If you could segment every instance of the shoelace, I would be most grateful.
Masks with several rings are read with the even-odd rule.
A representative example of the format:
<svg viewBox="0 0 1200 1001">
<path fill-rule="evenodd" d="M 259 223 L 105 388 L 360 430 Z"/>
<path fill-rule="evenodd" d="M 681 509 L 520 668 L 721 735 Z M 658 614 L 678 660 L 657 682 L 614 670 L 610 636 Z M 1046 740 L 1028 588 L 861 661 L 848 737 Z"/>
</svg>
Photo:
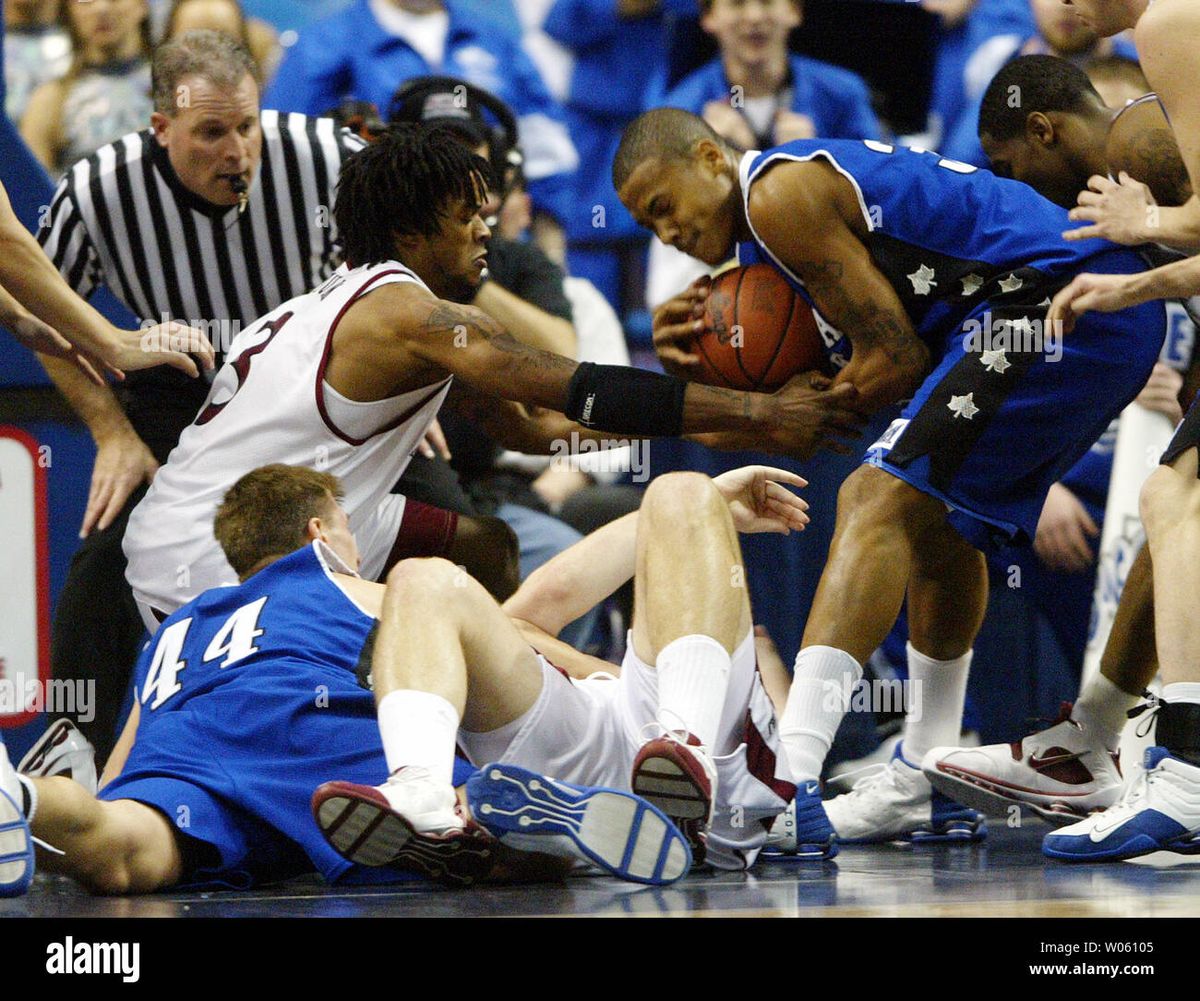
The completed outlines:
<svg viewBox="0 0 1200 1001">
<path fill-rule="evenodd" d="M 1156 716 L 1164 704 L 1162 699 L 1151 691 L 1147 690 L 1142 693 L 1142 697 L 1145 701 L 1127 711 L 1127 717 L 1132 720 L 1143 714 L 1148 713 L 1145 718 L 1135 729 L 1136 736 L 1143 737 L 1147 735 Z"/>
<path fill-rule="evenodd" d="M 688 746 L 686 736 L 689 732 L 685 722 L 679 715 L 670 710 L 660 710 L 659 717 L 642 724 L 639 728 L 639 735 L 643 743 L 663 737 L 667 738 L 684 745 Z M 672 720 L 679 725 L 672 728 L 667 726 L 664 717 L 668 722 Z M 681 732 L 685 736 L 681 738 Z"/>
<path fill-rule="evenodd" d="M 840 778 L 844 781 L 856 775 L 861 775 L 853 783 L 850 795 L 869 791 L 883 785 L 895 786 L 896 772 L 890 762 L 870 764 L 843 774 Z"/>
</svg>

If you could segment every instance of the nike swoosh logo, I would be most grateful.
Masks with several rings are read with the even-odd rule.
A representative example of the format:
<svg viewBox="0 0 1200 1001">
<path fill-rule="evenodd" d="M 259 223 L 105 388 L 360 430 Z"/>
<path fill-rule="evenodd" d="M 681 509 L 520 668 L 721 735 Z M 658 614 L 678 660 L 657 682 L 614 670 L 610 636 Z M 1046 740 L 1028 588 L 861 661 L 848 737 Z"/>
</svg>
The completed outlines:
<svg viewBox="0 0 1200 1001">
<path fill-rule="evenodd" d="M 819 791 L 819 782 L 807 782 L 805 788 L 806 795 L 816 795 Z"/>
<path fill-rule="evenodd" d="M 1039 772 L 1047 768 L 1055 765 L 1077 760 L 1081 758 L 1086 752 L 1079 752 L 1049 756 L 1040 758 L 1035 755 L 1031 755 L 1028 760 L 1028 766 Z"/>
<path fill-rule="evenodd" d="M 1093 828 L 1090 834 L 1093 841 L 1099 840 L 1122 824 L 1129 817 L 1120 815 L 1115 816 L 1104 815 L 1093 820 Z"/>
</svg>

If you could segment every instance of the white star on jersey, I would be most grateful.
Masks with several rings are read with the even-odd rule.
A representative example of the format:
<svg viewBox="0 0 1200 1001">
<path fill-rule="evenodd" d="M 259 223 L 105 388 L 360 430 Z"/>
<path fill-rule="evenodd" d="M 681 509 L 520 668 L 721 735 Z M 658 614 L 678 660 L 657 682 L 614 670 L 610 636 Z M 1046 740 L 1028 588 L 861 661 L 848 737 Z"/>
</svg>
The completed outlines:
<svg viewBox="0 0 1200 1001">
<path fill-rule="evenodd" d="M 912 284 L 915 294 L 928 295 L 937 282 L 932 280 L 937 272 L 923 263 L 915 272 L 906 276 Z"/>
<path fill-rule="evenodd" d="M 988 371 L 1002 374 L 1013 364 L 1007 360 L 1005 349 L 996 349 L 981 351 L 981 362 Z"/>
<path fill-rule="evenodd" d="M 962 296 L 967 297 L 974 295 L 983 284 L 983 278 L 976 274 L 972 273 L 960 279 L 963 287 Z"/>
<path fill-rule="evenodd" d="M 969 421 L 979 412 L 979 408 L 973 403 L 973 392 L 965 395 L 957 396 L 953 396 L 947 407 L 954 413 L 954 418 L 963 417 Z"/>
<path fill-rule="evenodd" d="M 1011 273 L 1007 278 L 1000 280 L 999 284 L 1000 288 L 1003 293 L 1008 293 L 1016 291 L 1023 287 L 1023 280 Z"/>
</svg>

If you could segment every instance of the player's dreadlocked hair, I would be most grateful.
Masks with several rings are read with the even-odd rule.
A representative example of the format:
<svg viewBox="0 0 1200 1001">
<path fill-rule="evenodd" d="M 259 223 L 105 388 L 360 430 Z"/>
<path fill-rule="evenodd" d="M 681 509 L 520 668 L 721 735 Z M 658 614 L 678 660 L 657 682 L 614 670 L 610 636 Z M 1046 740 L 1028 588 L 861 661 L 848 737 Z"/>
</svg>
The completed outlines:
<svg viewBox="0 0 1200 1001">
<path fill-rule="evenodd" d="M 702 118 L 689 112 L 675 108 L 656 108 L 642 114 L 631 122 L 624 132 L 613 162 L 612 177 L 614 188 L 619 192 L 639 165 L 648 159 L 657 158 L 668 161 L 689 158 L 698 142 L 706 138 L 723 147 L 729 146 Z"/>
<path fill-rule="evenodd" d="M 1065 59 L 1046 55 L 1021 56 L 1006 64 L 991 81 L 984 95 L 979 115 L 978 132 L 998 141 L 1010 140 L 1024 133 L 1028 115 L 1035 112 L 1053 112 L 1080 113 L 1088 110 L 1090 104 L 1104 105 L 1102 100 L 1084 71 Z"/>
<path fill-rule="evenodd" d="M 387 128 L 375 142 L 346 159 L 340 172 L 334 216 L 347 261 L 354 267 L 395 259 L 395 236 L 432 236 L 438 232 L 444 215 L 456 199 L 476 207 L 484 202 L 491 179 L 488 162 L 472 153 L 451 129 L 404 123 Z"/>
</svg>

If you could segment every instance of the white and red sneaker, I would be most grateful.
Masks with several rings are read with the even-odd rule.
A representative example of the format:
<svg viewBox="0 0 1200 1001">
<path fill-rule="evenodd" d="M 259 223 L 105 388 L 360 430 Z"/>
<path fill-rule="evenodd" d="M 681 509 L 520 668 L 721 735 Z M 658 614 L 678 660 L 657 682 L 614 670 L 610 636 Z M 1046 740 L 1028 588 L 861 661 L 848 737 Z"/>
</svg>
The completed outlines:
<svg viewBox="0 0 1200 1001">
<path fill-rule="evenodd" d="M 450 886 L 467 886 L 485 877 L 493 867 L 496 842 L 493 836 L 459 812 L 454 789 L 448 784 L 436 782 L 424 768 L 410 767 L 395 771 L 382 786 L 374 787 L 336 781 L 325 783 L 313 793 L 312 813 L 327 842 L 343 857 L 356 864 L 373 867 L 392 866 L 415 871 Z"/>
<path fill-rule="evenodd" d="M 712 819 L 717 790 L 717 771 L 709 751 L 690 733 L 685 739 L 669 732 L 663 736 L 647 741 L 638 752 L 632 767 L 631 788 L 634 793 L 654 805 L 676 825 L 688 841 L 695 865 L 701 865 L 705 859 L 707 831 Z"/>
<path fill-rule="evenodd" d="M 73 779 L 94 795 L 98 786 L 94 747 L 70 720 L 62 718 L 51 723 L 42 736 L 29 750 L 17 766 L 17 771 L 22 774 L 40 778 L 61 776 Z"/>
<path fill-rule="evenodd" d="M 1056 825 L 1072 824 L 1094 812 L 1114 805 L 1122 789 L 1122 778 L 1116 756 L 1090 734 L 1081 723 L 1070 718 L 1072 704 L 1064 702 L 1058 719 L 1052 726 L 1013 743 L 970 748 L 938 747 L 928 751 L 922 762 L 922 771 L 935 788 L 961 803 L 993 815 L 1002 815 L 1015 804 Z"/>
</svg>

